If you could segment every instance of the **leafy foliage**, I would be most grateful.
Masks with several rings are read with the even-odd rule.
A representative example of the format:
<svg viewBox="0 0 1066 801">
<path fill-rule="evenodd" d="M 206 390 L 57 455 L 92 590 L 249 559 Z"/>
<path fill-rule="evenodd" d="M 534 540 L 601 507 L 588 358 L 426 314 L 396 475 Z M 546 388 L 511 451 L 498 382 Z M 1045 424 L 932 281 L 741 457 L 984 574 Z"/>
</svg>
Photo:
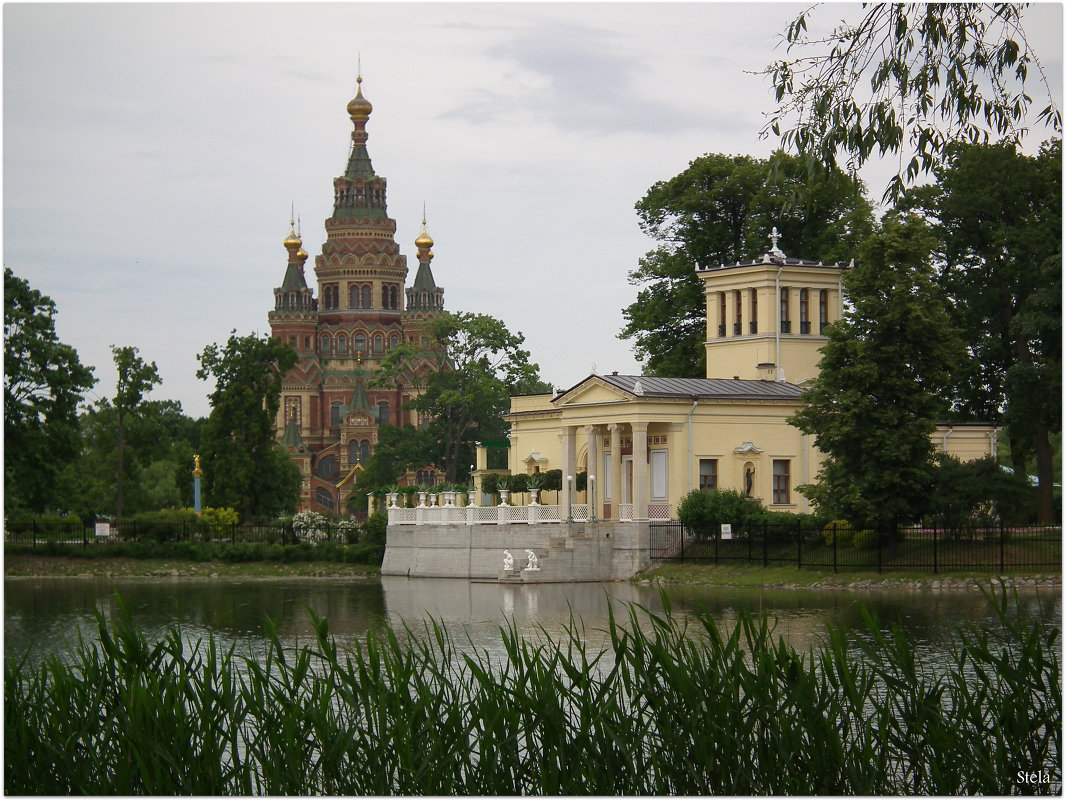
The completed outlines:
<svg viewBox="0 0 1066 801">
<path fill-rule="evenodd" d="M 762 133 L 780 136 L 785 147 L 804 155 L 814 173 L 837 165 L 839 155 L 846 155 L 846 166 L 852 173 L 873 157 L 899 152 L 901 169 L 885 190 L 886 199 L 899 197 L 906 183 L 937 168 L 952 142 L 985 143 L 998 139 L 1017 140 L 1024 131 L 1031 100 L 1026 91 L 1030 68 L 1035 67 L 1048 99 L 1038 118 L 1061 132 L 1061 116 L 1038 58 L 1029 45 L 1022 24 L 1024 4 L 932 3 L 923 4 L 879 3 L 864 6 L 863 18 L 856 23 L 843 22 L 828 35 L 812 37 L 807 33 L 811 7 L 799 13 L 783 34 L 788 56 L 771 64 L 763 73 L 771 77 L 778 105 Z"/>
<path fill-rule="evenodd" d="M 212 408 L 202 435 L 202 463 L 205 498 L 214 506 L 230 506 L 239 510 L 244 522 L 256 516 L 273 516 L 294 510 L 298 502 L 301 480 L 299 470 L 275 441 L 275 420 L 279 408 L 282 375 L 297 362 L 296 350 L 279 340 L 251 335 L 239 337 L 233 331 L 225 346 L 210 345 L 199 355 L 201 366 L 196 375 L 203 380 L 214 378 L 216 386 L 209 396 Z"/>
<path fill-rule="evenodd" d="M 931 220 L 937 239 L 937 283 L 948 298 L 952 323 L 961 330 L 969 348 L 953 369 L 949 397 L 959 417 L 1006 423 L 1015 471 L 1024 472 L 1026 455 L 1033 452 L 1040 481 L 1039 516 L 1045 523 L 1052 520 L 1052 486 L 1055 481 L 1052 459 L 1051 434 L 1061 431 L 1062 389 L 1062 264 L 1061 139 L 1046 143 L 1035 158 L 1020 154 L 1013 145 L 956 145 L 948 149 L 945 163 L 935 170 L 936 184 L 909 191 L 902 204 L 921 211 Z"/>
<path fill-rule="evenodd" d="M 943 304 L 932 285 L 929 255 L 934 243 L 926 225 L 919 218 L 889 216 L 878 233 L 862 246 L 858 262 L 844 278 L 850 304 L 842 320 L 828 327 L 818 374 L 801 396 L 806 405 L 789 420 L 803 432 L 815 435 L 815 444 L 826 457 L 814 484 L 799 489 L 825 512 L 841 516 L 857 526 L 894 534 L 899 526 L 919 519 L 927 507 L 933 478 L 933 444 L 930 438 L 945 407 L 938 396 L 961 349 Z"/>
<path fill-rule="evenodd" d="M 463 466 L 472 463 L 473 443 L 478 440 L 503 438 L 503 415 L 509 410 L 509 396 L 545 390 L 539 379 L 537 365 L 529 361 L 529 352 L 522 348 L 524 336 L 510 333 L 502 321 L 489 315 L 458 312 L 439 316 L 428 323 L 425 332 L 430 341 L 432 357 L 427 357 L 424 350 L 405 343 L 391 350 L 381 362 L 375 384 L 392 384 L 401 377 L 407 377 L 407 383 L 413 383 L 413 366 L 418 360 L 430 368 L 423 393 L 410 404 L 424 419 L 423 429 L 431 436 L 435 446 L 422 464 L 435 463 L 444 469 L 446 482 L 455 483 L 467 480 Z"/>
<path fill-rule="evenodd" d="M 56 480 L 65 465 L 76 457 L 79 444 L 77 409 L 83 393 L 96 383 L 91 368 L 82 365 L 74 348 L 61 342 L 55 331 L 56 303 L 4 268 L 4 474 L 5 504 L 7 508 L 25 507 L 41 513 L 58 495 Z"/>
<path fill-rule="evenodd" d="M 683 173 L 652 186 L 636 206 L 642 230 L 661 244 L 645 255 L 629 274 L 629 282 L 640 288 L 636 302 L 622 310 L 626 323 L 619 337 L 633 339 L 637 359 L 646 360 L 647 375 L 705 378 L 706 303 L 703 284 L 694 270 L 750 259 L 769 249 L 769 234 L 776 225 L 789 254 L 828 260 L 850 260 L 855 246 L 872 231 L 872 214 L 860 184 L 837 172 L 809 179 L 799 160 L 779 152 L 769 159 L 708 154 L 692 161 Z"/>
<path fill-rule="evenodd" d="M 682 523 L 699 538 L 709 538 L 718 537 L 722 523 L 733 525 L 738 528 L 762 515 L 765 509 L 759 501 L 735 490 L 692 490 L 678 506 L 678 516 Z"/>
</svg>

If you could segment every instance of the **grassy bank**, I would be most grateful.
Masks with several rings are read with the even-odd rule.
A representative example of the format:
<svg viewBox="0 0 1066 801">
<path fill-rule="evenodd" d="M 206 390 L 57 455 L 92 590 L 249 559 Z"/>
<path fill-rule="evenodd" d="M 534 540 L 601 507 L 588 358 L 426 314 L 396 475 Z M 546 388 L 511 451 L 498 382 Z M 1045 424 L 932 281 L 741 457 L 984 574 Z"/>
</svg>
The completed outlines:
<svg viewBox="0 0 1066 801">
<path fill-rule="evenodd" d="M 419 638 L 386 629 L 345 651 L 333 643 L 324 620 L 315 619 L 316 645 L 286 649 L 269 629 L 270 651 L 257 661 L 220 650 L 209 640 L 191 651 L 178 631 L 149 643 L 122 612 L 109 621 L 99 614 L 100 642 L 31 670 L 10 661 L 5 665 L 5 794 L 534 795 L 871 795 L 1056 793 L 1060 791 L 1061 697 L 1058 634 L 1018 616 L 1007 594 L 989 597 L 1001 613 L 1002 641 L 993 646 L 984 632 L 961 632 L 950 663 L 939 676 L 920 666 L 905 637 L 884 637 L 875 624 L 857 638 L 837 628 L 823 647 L 800 654 L 775 637 L 767 621 L 744 616 L 731 629 L 721 629 L 707 616 L 693 621 L 631 607 L 628 619 L 610 621 L 605 651 L 588 651 L 578 623 L 558 639 L 525 640 L 512 628 L 503 631 L 505 657 L 471 650 L 436 625 Z M 1048 777 L 1033 784 L 1020 778 L 1021 771 Z"/>
<path fill-rule="evenodd" d="M 228 562 L 219 560 L 201 561 L 167 558 L 103 557 L 91 559 L 62 556 L 49 556 L 18 554 L 6 554 L 4 558 L 5 577 L 97 577 L 101 578 L 134 577 L 178 578 L 251 577 L 273 578 L 298 577 L 349 577 L 362 578 L 379 575 L 380 567 L 356 563 L 325 561 L 280 562 L 272 561 Z"/>
<path fill-rule="evenodd" d="M 974 587 L 1003 579 L 1010 585 L 1021 587 L 1028 586 L 1046 587 L 1061 586 L 1061 572 L 1026 572 L 1010 573 L 1005 577 L 973 571 L 949 571 L 936 574 L 916 571 L 906 572 L 825 572 L 804 568 L 727 565 L 687 562 L 683 563 L 667 563 L 638 575 L 633 581 L 648 581 L 665 585 L 678 584 L 735 587 L 857 589 L 876 587 L 889 588 L 926 588 L 943 589 L 957 587 Z"/>
</svg>

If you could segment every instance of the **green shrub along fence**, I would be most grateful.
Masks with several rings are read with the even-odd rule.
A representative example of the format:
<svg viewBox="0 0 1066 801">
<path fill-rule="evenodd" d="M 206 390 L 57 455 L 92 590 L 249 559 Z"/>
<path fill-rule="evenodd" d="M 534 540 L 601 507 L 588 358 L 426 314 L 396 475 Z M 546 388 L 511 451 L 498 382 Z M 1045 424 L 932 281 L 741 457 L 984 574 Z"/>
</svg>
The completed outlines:
<svg viewBox="0 0 1066 801">
<path fill-rule="evenodd" d="M 1000 613 L 1000 639 L 974 629 L 961 630 L 944 671 L 926 670 L 905 635 L 886 635 L 872 619 L 864 633 L 832 628 L 825 643 L 799 652 L 775 634 L 772 622 L 743 613 L 732 626 L 719 626 L 704 612 L 691 620 L 672 614 L 665 596 L 662 615 L 638 607 L 610 622 L 599 647 L 587 644 L 580 620 L 562 634 L 525 639 L 513 625 L 501 629 L 504 655 L 464 646 L 463 638 L 428 620 L 424 632 L 388 628 L 339 647 L 323 620 L 313 616 L 316 641 L 298 648 L 283 645 L 268 621 L 266 654 L 248 658 L 210 639 L 190 644 L 178 629 L 151 641 L 135 627 L 124 604 L 111 620 L 97 612 L 99 635 L 34 667 L 9 655 L 5 662 L 4 794 L 544 796 L 861 795 L 1061 794 L 1062 699 L 1058 631 L 1024 617 L 1019 605 L 988 593 Z"/>
<path fill-rule="evenodd" d="M 890 542 L 880 541 L 872 531 L 854 531 L 845 523 L 834 523 L 821 527 L 805 521 L 776 524 L 764 520 L 733 527 L 731 538 L 708 534 L 700 536 L 677 521 L 652 525 L 652 558 L 660 560 L 765 566 L 791 566 L 835 572 L 866 571 L 889 572 L 969 570 L 987 572 L 1004 572 L 1017 569 L 1062 570 L 1062 532 L 1060 526 L 978 526 L 948 530 L 933 528 L 901 528 L 898 538 Z"/>
<path fill-rule="evenodd" d="M 220 560 L 234 562 L 257 561 L 331 561 L 380 565 L 384 555 L 385 519 L 372 518 L 364 522 L 320 520 L 311 527 L 294 527 L 291 522 L 266 525 L 240 525 L 158 521 L 124 521 L 119 525 L 98 527 L 75 518 L 61 521 L 29 519 L 9 521 L 5 524 L 4 539 L 5 552 L 87 557 L 171 558 L 198 561 Z"/>
</svg>

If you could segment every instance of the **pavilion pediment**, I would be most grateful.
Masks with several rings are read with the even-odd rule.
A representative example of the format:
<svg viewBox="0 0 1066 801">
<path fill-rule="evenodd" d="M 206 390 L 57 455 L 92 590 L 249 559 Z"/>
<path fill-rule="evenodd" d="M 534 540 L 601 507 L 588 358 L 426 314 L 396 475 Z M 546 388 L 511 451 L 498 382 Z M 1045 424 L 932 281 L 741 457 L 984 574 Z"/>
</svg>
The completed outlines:
<svg viewBox="0 0 1066 801">
<path fill-rule="evenodd" d="M 633 397 L 628 393 L 607 384 L 596 377 L 591 377 L 581 384 L 567 392 L 558 400 L 556 405 L 564 407 L 574 405 L 580 405 L 594 403 L 615 403 L 629 400 Z"/>
</svg>

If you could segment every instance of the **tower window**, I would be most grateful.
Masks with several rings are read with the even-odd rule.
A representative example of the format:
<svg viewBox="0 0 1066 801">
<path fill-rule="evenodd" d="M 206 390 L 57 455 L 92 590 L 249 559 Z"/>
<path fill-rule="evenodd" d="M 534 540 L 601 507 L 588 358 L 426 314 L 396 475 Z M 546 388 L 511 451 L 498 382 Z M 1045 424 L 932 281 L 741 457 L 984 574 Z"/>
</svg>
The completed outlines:
<svg viewBox="0 0 1066 801">
<path fill-rule="evenodd" d="M 734 290 L 734 327 L 733 331 L 734 335 L 740 335 L 743 333 L 742 328 L 742 294 L 741 290 Z"/>
<path fill-rule="evenodd" d="M 379 425 L 387 425 L 390 421 L 390 408 L 388 402 L 384 401 L 378 402 L 378 421 Z"/>
<path fill-rule="evenodd" d="M 341 417 L 342 403 L 338 401 L 334 401 L 331 405 L 331 427 L 336 428 L 341 425 Z"/>
<path fill-rule="evenodd" d="M 800 302 L 800 334 L 810 334 L 809 303 L 809 290 L 803 287 L 800 291 L 799 304 Z"/>
<path fill-rule="evenodd" d="M 718 336 L 722 337 L 726 335 L 726 296 L 724 292 L 720 292 L 718 295 L 719 315 Z"/>
<path fill-rule="evenodd" d="M 339 353 L 347 353 L 347 339 L 344 335 L 340 335 L 337 340 L 337 349 Z"/>
<path fill-rule="evenodd" d="M 789 313 L 789 287 L 782 287 L 780 291 L 780 313 L 781 327 L 780 329 L 782 333 L 791 333 L 791 323 Z"/>
<path fill-rule="evenodd" d="M 373 343 L 375 352 L 383 352 L 383 337 L 379 334 L 374 336 Z"/>
<path fill-rule="evenodd" d="M 750 313 L 749 332 L 754 335 L 758 330 L 758 294 L 756 289 L 752 289 L 750 292 Z"/>
<path fill-rule="evenodd" d="M 820 328 L 819 333 L 823 333 L 829 321 L 828 316 L 829 298 L 827 290 L 824 289 L 819 291 L 819 318 Z"/>
<path fill-rule="evenodd" d="M 354 334 L 353 341 L 353 346 L 355 351 L 359 353 L 365 353 L 367 349 L 367 342 L 366 337 L 363 333 Z"/>
</svg>

